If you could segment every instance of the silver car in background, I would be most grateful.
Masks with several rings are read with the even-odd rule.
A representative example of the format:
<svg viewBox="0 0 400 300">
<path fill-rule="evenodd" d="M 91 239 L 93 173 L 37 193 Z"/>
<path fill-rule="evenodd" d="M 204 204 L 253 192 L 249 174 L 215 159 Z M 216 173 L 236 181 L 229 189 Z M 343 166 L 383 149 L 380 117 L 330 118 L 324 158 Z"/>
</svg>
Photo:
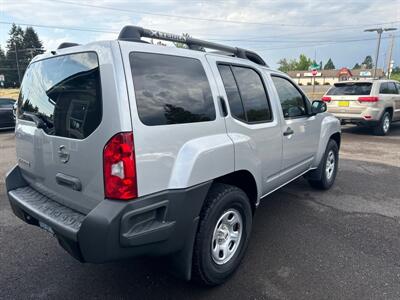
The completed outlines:
<svg viewBox="0 0 400 300">
<path fill-rule="evenodd" d="M 386 135 L 389 131 L 391 123 L 400 120 L 400 83 L 393 80 L 359 80 L 357 81 L 350 81 L 340 82 L 331 87 L 321 99 L 327 103 L 328 111 L 340 119 L 342 124 L 348 123 L 373 127 L 374 133 L 378 135 Z"/>
</svg>

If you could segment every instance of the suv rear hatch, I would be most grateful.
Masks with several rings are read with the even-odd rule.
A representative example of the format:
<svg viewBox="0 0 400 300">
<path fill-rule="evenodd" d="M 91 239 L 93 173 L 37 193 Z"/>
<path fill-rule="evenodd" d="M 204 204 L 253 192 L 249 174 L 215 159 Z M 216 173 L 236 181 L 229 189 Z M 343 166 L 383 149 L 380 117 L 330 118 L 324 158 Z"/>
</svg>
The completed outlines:
<svg viewBox="0 0 400 300">
<path fill-rule="evenodd" d="M 328 105 L 329 112 L 336 113 L 341 113 L 360 114 L 364 110 L 366 106 L 370 105 L 372 101 L 362 101 L 366 98 L 370 98 L 372 87 L 372 82 L 342 82 L 338 83 L 335 83 L 333 87 L 329 90 L 323 98 L 322 98 Z"/>
<path fill-rule="evenodd" d="M 21 174 L 31 187 L 46 196 L 66 206 L 83 213 L 87 213 L 97 205 L 104 197 L 103 170 L 103 149 L 107 142 L 115 133 L 125 130 L 131 130 L 130 122 L 124 126 L 116 118 L 121 110 L 118 106 L 122 104 L 117 97 L 113 82 L 113 72 L 105 72 L 101 70 L 98 57 L 105 57 L 109 60 L 112 55 L 102 55 L 92 51 L 57 56 L 37 61 L 31 64 L 26 72 L 21 88 L 18 104 L 18 123 L 16 129 L 16 145 L 18 164 L 21 170 Z M 106 77 L 110 84 L 102 91 L 100 77 Z M 115 98 L 109 100 L 110 95 Z"/>
</svg>

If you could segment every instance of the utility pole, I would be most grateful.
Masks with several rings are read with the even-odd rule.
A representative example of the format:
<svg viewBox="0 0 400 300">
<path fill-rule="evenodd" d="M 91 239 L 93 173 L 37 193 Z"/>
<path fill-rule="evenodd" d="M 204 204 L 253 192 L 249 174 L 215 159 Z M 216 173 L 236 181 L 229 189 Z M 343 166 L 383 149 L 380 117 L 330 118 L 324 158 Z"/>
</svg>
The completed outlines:
<svg viewBox="0 0 400 300">
<path fill-rule="evenodd" d="M 379 54 L 381 39 L 382 33 L 386 31 L 393 31 L 398 29 L 396 28 L 370 28 L 372 29 L 367 29 L 363 31 L 366 32 L 377 32 L 378 34 L 377 46 L 376 50 L 375 63 L 374 69 L 373 78 L 376 79 L 376 75 L 378 63 Z"/>
<path fill-rule="evenodd" d="M 18 56 L 16 44 L 14 41 L 14 48 L 15 52 L 16 62 L 17 69 L 19 82 L 19 86 L 21 86 L 21 78 L 19 65 Z"/>
<path fill-rule="evenodd" d="M 394 44 L 395 35 L 391 35 L 391 44 L 388 50 L 389 50 L 389 53 L 387 61 L 387 75 L 388 79 L 390 79 L 392 68 L 392 56 Z"/>
</svg>

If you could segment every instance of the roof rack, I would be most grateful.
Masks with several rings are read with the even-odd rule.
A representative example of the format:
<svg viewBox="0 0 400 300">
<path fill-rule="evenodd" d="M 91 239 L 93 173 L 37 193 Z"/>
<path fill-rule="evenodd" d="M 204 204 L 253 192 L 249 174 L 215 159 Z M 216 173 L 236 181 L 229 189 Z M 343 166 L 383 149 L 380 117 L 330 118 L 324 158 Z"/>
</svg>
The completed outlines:
<svg viewBox="0 0 400 300">
<path fill-rule="evenodd" d="M 57 49 L 61 49 L 75 46 L 79 46 L 79 44 L 70 42 L 64 42 L 60 44 Z"/>
<path fill-rule="evenodd" d="M 120 40 L 138 42 L 146 42 L 141 40 L 142 37 L 153 38 L 161 40 L 182 43 L 186 44 L 190 49 L 195 50 L 203 50 L 203 48 L 213 49 L 227 54 L 231 54 L 235 56 L 240 58 L 247 59 L 253 62 L 264 66 L 268 66 L 262 58 L 255 52 L 240 48 L 236 47 L 229 46 L 185 36 L 168 33 L 147 29 L 141 27 L 135 26 L 125 26 L 121 31 L 117 39 Z"/>
</svg>

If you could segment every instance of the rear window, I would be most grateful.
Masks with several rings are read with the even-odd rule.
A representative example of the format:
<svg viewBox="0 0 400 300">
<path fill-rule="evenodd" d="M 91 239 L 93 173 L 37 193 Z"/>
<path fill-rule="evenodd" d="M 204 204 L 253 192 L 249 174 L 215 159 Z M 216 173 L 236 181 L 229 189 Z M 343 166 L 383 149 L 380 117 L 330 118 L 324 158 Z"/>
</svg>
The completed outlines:
<svg viewBox="0 0 400 300">
<path fill-rule="evenodd" d="M 327 95 L 370 95 L 371 90 L 372 86 L 372 83 L 364 82 L 360 83 L 336 83 L 327 93 Z"/>
<path fill-rule="evenodd" d="M 136 101 L 139 117 L 144 124 L 149 126 L 210 121 L 215 119 L 216 115 L 210 86 L 201 62 L 197 59 L 167 55 L 147 53 L 136 53 L 134 52 L 130 54 L 130 61 L 135 92 Z"/>
<path fill-rule="evenodd" d="M 90 135 L 100 124 L 102 116 L 101 91 L 98 58 L 96 53 L 92 52 L 72 54 L 52 58 L 32 63 L 25 74 L 20 93 L 18 104 L 18 117 L 27 120 L 32 121 L 36 123 L 40 122 L 42 128 L 49 135 L 79 139 L 83 139 Z"/>
</svg>

